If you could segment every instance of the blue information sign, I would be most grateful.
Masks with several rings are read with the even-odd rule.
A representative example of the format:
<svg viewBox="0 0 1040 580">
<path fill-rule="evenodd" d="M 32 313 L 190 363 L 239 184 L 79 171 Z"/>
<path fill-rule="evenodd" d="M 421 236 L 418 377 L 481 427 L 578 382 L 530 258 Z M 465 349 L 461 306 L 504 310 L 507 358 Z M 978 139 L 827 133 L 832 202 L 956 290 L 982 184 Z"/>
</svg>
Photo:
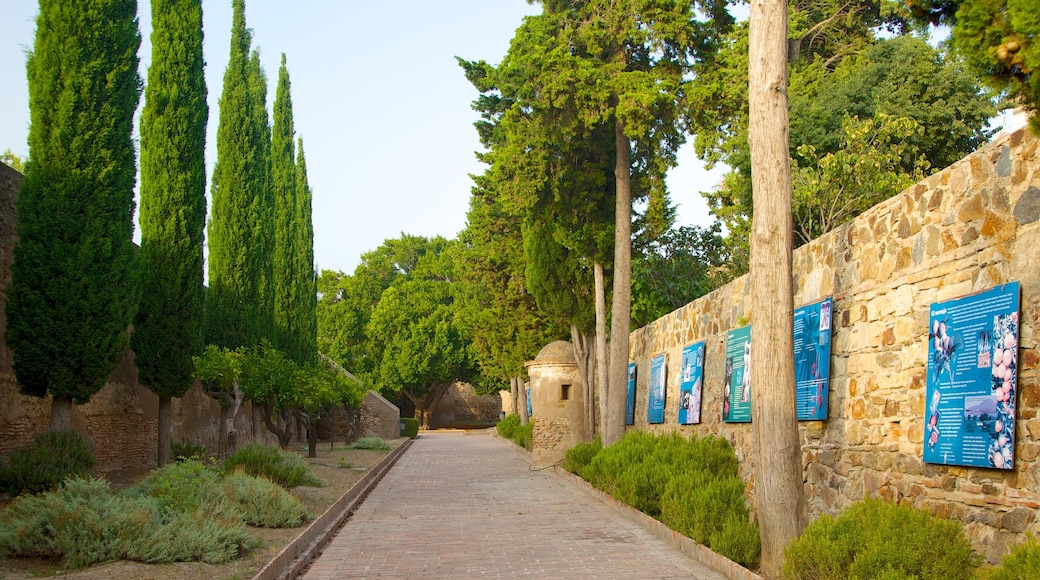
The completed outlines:
<svg viewBox="0 0 1040 580">
<path fill-rule="evenodd" d="M 1013 282 L 973 295 L 931 305 L 930 314 L 923 460 L 930 463 L 1006 469 L 1013 469 L 1017 382 L 1019 325 L 1019 282 Z"/>
<path fill-rule="evenodd" d="M 666 395 L 666 354 L 661 354 L 651 359 L 650 382 L 650 388 L 648 394 L 647 422 L 652 424 L 663 423 L 664 418 Z"/>
<path fill-rule="evenodd" d="M 680 399 L 678 414 L 678 423 L 686 425 L 700 423 L 700 416 L 702 393 L 705 345 L 703 341 L 683 348 L 680 370 L 681 374 Z"/>
<path fill-rule="evenodd" d="M 823 420 L 827 419 L 829 382 L 829 367 L 831 348 L 832 299 L 828 298 L 822 301 L 795 309 L 793 325 L 797 412 L 798 420 Z"/>
<path fill-rule="evenodd" d="M 626 413 L 626 425 L 634 425 L 635 409 L 635 396 L 636 374 L 636 364 L 633 362 L 628 365 L 628 387 Z"/>
<path fill-rule="evenodd" d="M 751 340 L 751 325 L 727 331 L 723 412 L 723 422 L 751 422 L 751 387 L 750 374 Z"/>
</svg>

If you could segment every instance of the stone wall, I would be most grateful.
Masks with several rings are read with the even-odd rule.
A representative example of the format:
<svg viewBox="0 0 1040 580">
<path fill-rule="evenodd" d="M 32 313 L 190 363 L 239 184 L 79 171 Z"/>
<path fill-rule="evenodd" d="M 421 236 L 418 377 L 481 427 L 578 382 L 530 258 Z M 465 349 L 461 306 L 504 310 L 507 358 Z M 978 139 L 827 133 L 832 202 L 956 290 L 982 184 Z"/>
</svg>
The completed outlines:
<svg viewBox="0 0 1040 580">
<path fill-rule="evenodd" d="M 1040 505 L 1040 435 L 1037 331 L 1040 315 L 1040 161 L 1037 138 L 1023 129 L 996 141 L 794 252 L 795 306 L 834 296 L 834 317 L 828 421 L 800 423 L 806 495 L 813 515 L 836 512 L 863 497 L 878 497 L 914 505 L 962 522 L 976 546 L 992 561 L 1027 532 L 1040 533 L 1036 510 Z M 945 466 L 922 463 L 929 305 L 1017 280 L 1021 282 L 1020 367 L 1015 470 L 1008 471 Z M 721 422 L 726 331 L 750 322 L 749 279 L 745 276 L 631 334 L 631 357 L 638 363 L 636 429 L 722 435 L 731 441 L 741 461 L 741 474 L 754 490 L 751 426 Z M 701 425 L 677 426 L 680 357 L 683 346 L 702 340 L 707 344 Z M 650 358 L 665 352 L 668 358 L 666 420 L 663 425 L 647 425 L 646 416 Z"/>
<path fill-rule="evenodd" d="M 375 391 L 370 390 L 363 399 L 361 409 L 361 435 L 365 437 L 378 437 L 388 440 L 400 437 L 400 409 Z"/>
<path fill-rule="evenodd" d="M 431 425 L 436 428 L 451 427 L 484 427 L 494 425 L 500 417 L 501 399 L 497 394 L 487 395 L 477 395 L 471 384 L 455 382 L 444 394 L 439 402 L 433 415 Z"/>
<path fill-rule="evenodd" d="M 128 350 L 106 384 L 87 404 L 74 406 L 72 416 L 74 428 L 94 444 L 98 470 L 143 469 L 155 466 L 157 458 L 157 425 L 158 397 L 139 384 L 132 352 Z M 15 239 L 16 197 L 22 178 L 21 174 L 0 162 L 0 457 L 6 457 L 10 452 L 31 442 L 34 435 L 48 428 L 51 400 L 19 395 L 13 369 L 12 350 L 6 345 L 6 289 L 9 282 Z M 171 411 L 173 441 L 184 439 L 206 446 L 210 453 L 217 453 L 217 426 L 220 410 L 219 403 L 207 396 L 196 385 L 185 397 L 174 399 Z M 240 432 L 239 442 L 252 437 L 249 417 L 251 408 L 247 402 L 236 420 L 236 429 Z M 261 428 L 260 438 L 270 442 L 276 441 Z"/>
</svg>

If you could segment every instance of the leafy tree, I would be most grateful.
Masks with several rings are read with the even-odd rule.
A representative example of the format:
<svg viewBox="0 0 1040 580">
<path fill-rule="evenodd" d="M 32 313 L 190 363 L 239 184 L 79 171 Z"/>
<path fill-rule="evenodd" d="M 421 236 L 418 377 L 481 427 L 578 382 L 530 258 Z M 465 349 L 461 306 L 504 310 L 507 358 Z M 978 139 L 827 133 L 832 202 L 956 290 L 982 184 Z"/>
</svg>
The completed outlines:
<svg viewBox="0 0 1040 580">
<path fill-rule="evenodd" d="M 141 246 L 139 254 L 140 301 L 131 342 L 141 382 L 159 396 L 158 429 L 158 466 L 170 462 L 171 397 L 182 397 L 192 385 L 195 373 L 193 358 L 202 349 L 201 322 L 203 314 L 203 237 L 206 211 L 204 150 L 208 111 L 204 73 L 201 0 L 152 0 L 152 59 L 141 122 Z"/>
<path fill-rule="evenodd" d="M 26 160 L 18 156 L 9 149 L 0 154 L 0 161 L 6 164 L 20 173 L 24 174 L 25 170 Z"/>
<path fill-rule="evenodd" d="M 791 168 L 789 153 L 787 92 L 776 88 L 787 86 L 788 31 L 787 0 L 752 0 L 749 30 L 749 135 L 754 203 L 757 210 L 753 218 L 750 260 L 751 316 L 754 326 L 751 339 L 751 379 L 755 389 L 752 404 L 755 476 L 759 526 L 762 550 L 761 563 L 764 576 L 779 577 L 785 547 L 807 526 L 808 510 L 802 487 L 802 462 L 795 398 L 793 327 L 792 241 L 793 237 Z"/>
<path fill-rule="evenodd" d="M 1035 130 L 1040 131 L 1040 46 L 1036 43 L 1040 33 L 1040 17 L 1034 0 L 908 0 L 907 4 L 918 20 L 952 26 L 952 44 L 955 50 L 964 57 L 969 66 L 983 76 L 990 86 L 1006 95 L 1011 103 L 1020 104 L 1031 112 L 1030 123 Z"/>
<path fill-rule="evenodd" d="M 234 420 L 244 400 L 245 395 L 240 387 L 242 368 L 242 359 L 246 350 L 241 347 L 233 350 L 209 344 L 201 354 L 193 359 L 196 377 L 200 382 L 205 393 L 220 403 L 221 413 L 218 429 L 218 455 L 222 456 L 234 450 L 237 438 L 234 424 Z"/>
<path fill-rule="evenodd" d="M 220 120 L 217 136 L 217 159 L 211 187 L 212 203 L 207 239 L 209 244 L 209 286 L 206 297 L 205 337 L 207 343 L 231 349 L 258 344 L 266 328 L 262 303 L 269 261 L 264 237 L 267 225 L 261 218 L 265 209 L 265 193 L 268 158 L 264 156 L 270 137 L 266 129 L 266 109 L 261 120 L 257 118 L 258 110 L 265 108 L 259 92 L 258 65 L 250 60 L 251 33 L 245 26 L 244 0 L 233 0 L 233 21 L 230 54 L 220 104 Z"/>
<path fill-rule="evenodd" d="M 132 239 L 133 190 L 136 178 L 132 125 L 141 90 L 137 53 L 140 43 L 135 0 L 88 0 L 73 10 L 59 0 L 41 0 L 34 46 L 27 60 L 31 123 L 28 136 L 30 159 L 18 199 L 17 238 L 7 304 L 8 342 L 14 351 L 14 370 L 22 393 L 38 397 L 53 396 L 50 430 L 70 429 L 72 404 L 87 402 L 101 387 L 126 350 L 128 329 L 136 303 L 132 273 L 134 250 Z"/>
</svg>

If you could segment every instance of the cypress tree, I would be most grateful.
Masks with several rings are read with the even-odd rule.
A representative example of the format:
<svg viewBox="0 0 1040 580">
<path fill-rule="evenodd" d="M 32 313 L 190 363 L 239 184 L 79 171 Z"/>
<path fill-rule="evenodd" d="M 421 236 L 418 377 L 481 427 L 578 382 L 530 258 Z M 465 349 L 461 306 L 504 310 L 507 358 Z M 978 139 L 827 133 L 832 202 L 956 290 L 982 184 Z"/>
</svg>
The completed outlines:
<svg viewBox="0 0 1040 580">
<path fill-rule="evenodd" d="M 254 250 L 253 259 L 255 276 L 258 281 L 258 314 L 260 337 L 270 340 L 274 340 L 274 272 L 272 259 L 275 233 L 274 192 L 272 185 L 271 147 L 272 132 L 266 105 L 267 91 L 267 77 L 260 64 L 259 53 L 254 50 L 250 59 L 249 76 L 252 111 L 251 119 L 257 142 L 256 154 L 252 160 L 252 168 L 257 180 L 257 195 L 251 216 L 254 234 L 253 246 Z"/>
<path fill-rule="evenodd" d="M 312 219 L 312 193 L 308 183 L 307 170 L 302 138 L 298 140 L 296 178 L 296 216 L 298 243 L 297 262 L 293 273 L 298 279 L 296 286 L 298 296 L 297 300 L 298 308 L 297 312 L 300 358 L 301 362 L 309 362 L 315 360 L 318 354 L 317 341 L 317 277 L 314 262 L 313 241 L 314 235 Z"/>
<path fill-rule="evenodd" d="M 99 390 L 123 356 L 135 305 L 133 278 L 133 190 L 136 178 L 133 120 L 141 92 L 137 54 L 140 44 L 136 0 L 83 0 L 72 10 L 64 0 L 40 0 L 34 47 L 27 60 L 31 123 L 28 135 L 30 158 L 17 205 L 19 219 L 7 308 L 7 341 L 14 351 L 14 370 L 22 393 L 38 397 L 53 396 L 50 429 L 70 427 L 72 403 L 85 403 Z"/>
<path fill-rule="evenodd" d="M 295 304 L 297 296 L 294 262 L 298 243 L 296 212 L 297 187 L 293 114 L 290 90 L 290 84 L 285 55 L 282 54 L 273 112 L 273 124 L 271 164 L 274 201 L 274 244 L 272 250 L 273 271 L 279 273 L 273 284 L 274 296 L 274 333 L 272 343 L 297 363 L 302 363 L 298 346 L 298 322 Z"/>
<path fill-rule="evenodd" d="M 255 215 L 261 202 L 264 172 L 257 172 L 265 138 L 260 132 L 256 121 L 257 97 L 253 82 L 253 66 L 250 59 L 251 32 L 245 26 L 244 0 L 233 0 L 233 18 L 230 57 L 225 73 L 220 104 L 220 120 L 217 135 L 217 160 L 211 186 L 211 218 L 208 225 L 209 263 L 209 286 L 206 297 L 205 322 L 205 342 L 230 349 L 258 344 L 261 337 L 261 281 L 262 261 L 258 256 L 262 249 L 256 245 L 259 229 Z"/>
<path fill-rule="evenodd" d="M 208 111 L 202 47 L 203 34 L 201 0 L 152 0 L 152 56 L 141 121 L 141 196 L 140 219 L 142 237 L 138 263 L 141 294 L 131 342 L 135 355 L 141 383 L 159 396 L 158 429 L 158 466 L 170 462 L 171 397 L 182 397 L 193 384 L 194 370 L 192 357 L 200 353 L 203 309 L 203 238 L 206 210 L 205 142 Z"/>
</svg>

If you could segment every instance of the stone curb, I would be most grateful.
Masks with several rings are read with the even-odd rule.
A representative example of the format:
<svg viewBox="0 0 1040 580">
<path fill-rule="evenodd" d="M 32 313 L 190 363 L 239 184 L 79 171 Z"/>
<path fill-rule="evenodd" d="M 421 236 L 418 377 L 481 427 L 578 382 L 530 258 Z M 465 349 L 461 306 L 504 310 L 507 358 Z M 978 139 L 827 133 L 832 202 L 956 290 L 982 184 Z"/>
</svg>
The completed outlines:
<svg viewBox="0 0 1040 580">
<path fill-rule="evenodd" d="M 594 487 L 586 481 L 558 466 L 553 466 L 552 470 L 557 475 L 621 512 L 630 519 L 640 524 L 660 539 L 670 543 L 696 561 L 734 580 L 762 580 L 761 576 L 683 535 L 669 528 L 661 522 L 626 504 L 617 500 L 608 494 Z"/>
<path fill-rule="evenodd" d="M 286 546 L 263 568 L 255 575 L 253 580 L 276 580 L 296 578 L 313 559 L 317 553 L 335 534 L 338 529 L 350 516 L 390 468 L 411 445 L 413 441 L 409 438 L 392 451 L 370 470 L 342 496 Z"/>
</svg>

